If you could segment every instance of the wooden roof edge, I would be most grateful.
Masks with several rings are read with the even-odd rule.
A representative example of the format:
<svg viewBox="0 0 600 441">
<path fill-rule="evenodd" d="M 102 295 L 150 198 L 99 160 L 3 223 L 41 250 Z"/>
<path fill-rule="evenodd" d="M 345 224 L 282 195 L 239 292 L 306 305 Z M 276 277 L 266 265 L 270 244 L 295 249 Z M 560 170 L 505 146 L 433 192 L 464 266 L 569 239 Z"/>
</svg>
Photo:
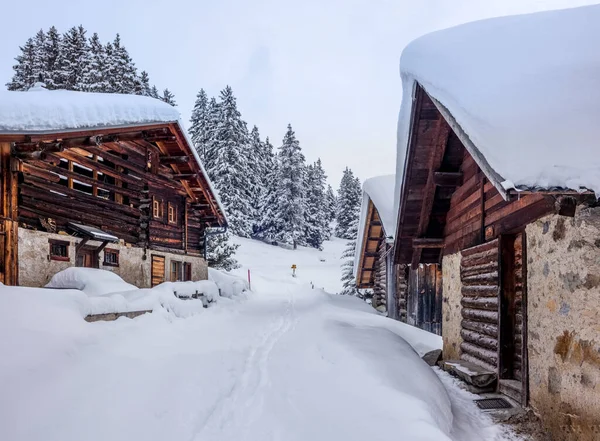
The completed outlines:
<svg viewBox="0 0 600 441">
<path fill-rule="evenodd" d="M 419 85 L 432 101 L 442 116 L 454 132 L 470 155 L 503 198 L 507 202 L 510 196 L 502 184 L 504 180 L 491 166 L 483 154 L 472 141 L 448 109 L 434 97 L 428 93 L 424 87 Z"/>
<path fill-rule="evenodd" d="M 405 194 L 408 190 L 406 183 L 407 177 L 411 170 L 409 164 L 412 160 L 414 153 L 414 148 L 416 133 L 415 126 L 415 122 L 418 121 L 417 114 L 420 114 L 422 103 L 422 94 L 425 90 L 415 81 L 413 85 L 412 98 L 412 105 L 410 117 L 408 139 L 408 143 L 405 154 L 401 185 L 400 184 L 399 203 L 397 217 L 395 238 L 400 238 L 402 236 L 402 232 L 404 221 L 404 210 L 407 198 Z M 394 263 L 398 263 L 400 255 L 400 246 L 394 246 Z M 394 242 L 395 244 L 398 239 L 395 239 Z"/>
<path fill-rule="evenodd" d="M 359 281 L 363 271 L 364 257 L 364 253 L 366 249 L 366 245 L 368 241 L 368 236 L 371 218 L 374 207 L 373 201 L 369 199 L 367 211 L 367 217 L 366 215 L 363 231 L 362 241 L 360 250 L 358 266 L 355 277 L 357 286 L 359 285 Z"/>
</svg>

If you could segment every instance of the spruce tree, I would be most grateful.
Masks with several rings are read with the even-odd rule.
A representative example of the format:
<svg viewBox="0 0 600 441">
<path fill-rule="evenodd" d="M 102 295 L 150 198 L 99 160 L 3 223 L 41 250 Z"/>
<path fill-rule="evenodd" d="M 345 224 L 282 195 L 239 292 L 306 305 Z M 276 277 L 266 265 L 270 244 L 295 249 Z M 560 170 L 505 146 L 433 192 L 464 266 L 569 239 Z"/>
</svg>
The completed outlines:
<svg viewBox="0 0 600 441">
<path fill-rule="evenodd" d="M 152 95 L 152 89 L 150 85 L 149 76 L 147 72 L 146 71 L 142 71 L 139 78 L 139 85 L 140 87 L 138 92 L 137 90 L 137 94 L 151 97 Z"/>
<path fill-rule="evenodd" d="M 337 199 L 331 185 L 328 185 L 326 192 L 326 204 L 327 218 L 329 222 L 335 220 L 337 211 Z"/>
<path fill-rule="evenodd" d="M 157 87 L 154 85 L 153 85 L 150 91 L 150 95 L 151 97 L 156 99 L 160 99 L 159 93 Z"/>
<path fill-rule="evenodd" d="M 196 99 L 190 120 L 191 125 L 190 126 L 189 133 L 195 149 L 196 149 L 202 162 L 205 163 L 206 149 L 206 145 L 209 140 L 209 136 L 207 136 L 207 119 L 209 100 L 203 88 L 197 94 Z"/>
<path fill-rule="evenodd" d="M 272 145 L 267 137 L 263 145 L 262 163 L 265 169 L 262 186 L 260 190 L 257 217 L 257 224 L 255 227 L 254 237 L 270 243 L 274 242 L 276 229 L 274 221 L 277 209 L 277 196 L 279 169 L 278 158 L 275 156 Z"/>
<path fill-rule="evenodd" d="M 47 88 L 51 90 L 55 89 L 59 89 L 63 87 L 60 75 L 60 68 L 59 64 L 60 60 L 61 40 L 61 36 L 56 28 L 53 25 L 49 30 L 46 36 L 44 50 L 44 58 L 46 63 L 44 81 Z"/>
<path fill-rule="evenodd" d="M 13 66 L 14 73 L 12 81 L 6 84 L 8 90 L 15 91 L 24 91 L 29 89 L 37 80 L 34 76 L 33 67 L 35 60 L 35 47 L 33 39 L 29 38 L 24 46 L 20 47 L 21 54 L 16 57 L 17 64 Z"/>
<path fill-rule="evenodd" d="M 305 186 L 306 190 L 305 213 L 305 235 L 306 243 L 310 246 L 318 249 L 322 249 L 322 243 L 330 238 L 329 222 L 327 215 L 327 204 L 325 192 L 325 184 L 326 176 L 319 158 L 316 163 L 308 166 L 306 170 L 306 182 Z"/>
<path fill-rule="evenodd" d="M 305 159 L 300 146 L 290 123 L 278 155 L 279 163 L 276 196 L 276 209 L 273 228 L 273 234 L 276 241 L 292 245 L 295 250 L 299 244 L 304 243 L 304 227 L 305 193 L 304 189 Z"/>
<path fill-rule="evenodd" d="M 89 41 L 88 63 L 83 70 L 83 82 L 85 91 L 94 92 L 107 92 L 110 88 L 107 73 L 107 65 L 108 61 L 105 49 L 99 38 L 97 33 L 94 33 Z"/>
<path fill-rule="evenodd" d="M 239 245 L 230 242 L 230 232 L 226 232 L 221 234 L 209 235 L 207 239 L 207 255 L 208 265 L 213 268 L 229 271 L 240 267 L 240 266 L 234 256 L 236 251 L 239 247 Z"/>
<path fill-rule="evenodd" d="M 119 34 L 117 34 L 112 44 L 111 51 L 107 52 L 111 73 L 109 79 L 110 91 L 116 93 L 133 94 L 140 91 L 139 81 L 137 77 L 137 70 L 128 52 L 122 43 Z"/>
<path fill-rule="evenodd" d="M 347 239 L 350 239 L 341 257 L 343 261 L 342 268 L 342 275 L 341 279 L 342 283 L 342 290 L 339 294 L 348 295 L 361 296 L 356 286 L 356 282 L 353 270 L 356 246 L 356 242 L 358 233 L 358 219 L 354 220 L 352 222 L 347 231 Z"/>
<path fill-rule="evenodd" d="M 338 200 L 337 213 L 336 217 L 337 223 L 335 232 L 336 236 L 345 239 L 351 239 L 351 227 L 355 221 L 357 221 L 360 214 L 361 196 L 361 188 L 360 181 L 355 177 L 350 169 L 347 166 L 344 171 L 340 186 Z"/>
<path fill-rule="evenodd" d="M 32 68 L 32 77 L 34 78 L 34 82 L 45 82 L 45 79 L 47 71 L 47 67 L 45 50 L 46 44 L 46 35 L 41 28 L 36 35 L 33 42 L 34 46 L 34 54 Z"/>
<path fill-rule="evenodd" d="M 257 126 L 253 126 L 250 136 L 250 140 L 248 146 L 248 160 L 251 173 L 250 178 L 252 187 L 251 202 L 253 209 L 254 216 L 253 221 L 253 235 L 259 229 L 260 219 L 260 214 L 259 214 L 262 191 L 266 183 L 266 175 L 268 171 L 266 162 L 270 160 L 264 156 L 267 154 L 263 143 L 260 138 L 260 134 Z"/>
<path fill-rule="evenodd" d="M 161 100 L 170 105 L 174 107 L 178 106 L 177 105 L 174 94 L 167 88 L 165 88 L 162 95 L 160 98 Z"/>
<path fill-rule="evenodd" d="M 83 73 L 87 68 L 89 61 L 89 48 L 85 29 L 81 26 L 71 28 L 64 34 L 61 40 L 60 53 L 58 64 L 59 64 L 59 72 L 61 87 L 70 90 L 83 90 L 85 86 L 83 82 Z"/>
<path fill-rule="evenodd" d="M 218 116 L 216 127 L 211 132 L 211 141 L 205 157 L 207 173 L 217 189 L 228 215 L 231 232 L 242 237 L 250 237 L 252 233 L 253 209 L 251 202 L 252 196 L 254 190 L 247 155 L 249 139 L 246 124 L 242 121 L 232 89 L 228 85 L 220 94 L 220 103 L 212 111 L 218 110 L 218 115 L 210 115 L 211 117 Z"/>
</svg>

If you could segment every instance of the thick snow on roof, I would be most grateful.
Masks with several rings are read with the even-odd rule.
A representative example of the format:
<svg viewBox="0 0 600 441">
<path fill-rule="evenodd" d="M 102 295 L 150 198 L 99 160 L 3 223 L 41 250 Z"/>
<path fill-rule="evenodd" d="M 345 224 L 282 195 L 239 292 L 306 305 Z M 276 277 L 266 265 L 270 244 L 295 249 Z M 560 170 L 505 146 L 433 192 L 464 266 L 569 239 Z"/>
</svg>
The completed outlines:
<svg viewBox="0 0 600 441">
<path fill-rule="evenodd" d="M 0 92 L 0 133 L 26 133 L 84 129 L 102 127 L 114 127 L 178 121 L 181 115 L 175 108 L 157 99 L 135 95 L 81 92 L 62 90 L 47 90 L 37 85 L 26 92 L 4 91 Z"/>
<path fill-rule="evenodd" d="M 46 90 L 39 82 L 27 92 L 0 91 L 0 134 L 72 131 L 108 127 L 119 127 L 167 123 L 178 123 L 196 161 L 199 165 L 224 216 L 226 215 L 219 196 L 207 174 L 181 120 L 180 113 L 176 108 L 157 99 L 136 95 L 84 92 L 61 90 Z"/>
<path fill-rule="evenodd" d="M 365 180 L 363 187 L 363 194 L 360 217 L 359 218 L 358 232 L 354 262 L 354 274 L 356 275 L 362 251 L 365 230 L 368 214 L 369 201 L 372 201 L 380 216 L 387 238 L 392 239 L 394 235 L 395 231 L 396 216 L 397 210 L 394 209 L 394 191 L 396 182 L 395 175 L 384 175 Z"/>
<path fill-rule="evenodd" d="M 410 121 L 411 99 L 415 81 L 446 108 L 473 144 L 483 155 L 493 170 L 500 175 L 503 187 L 562 187 L 574 189 L 584 187 L 600 193 L 600 54 L 597 43 L 600 39 L 600 5 L 484 20 L 429 34 L 414 41 L 403 51 L 400 64 L 403 83 L 403 97 L 398 129 L 398 178 L 403 174 Z M 397 188 L 396 201 L 398 205 L 399 192 Z"/>
</svg>

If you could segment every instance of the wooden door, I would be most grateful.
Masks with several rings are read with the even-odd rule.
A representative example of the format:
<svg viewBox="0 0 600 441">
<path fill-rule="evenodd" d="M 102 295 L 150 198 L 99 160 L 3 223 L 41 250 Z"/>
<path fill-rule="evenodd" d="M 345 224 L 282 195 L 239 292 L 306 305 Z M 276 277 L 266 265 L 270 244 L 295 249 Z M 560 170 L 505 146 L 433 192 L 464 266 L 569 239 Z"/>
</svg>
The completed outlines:
<svg viewBox="0 0 600 441">
<path fill-rule="evenodd" d="M 500 390 L 522 404 L 526 406 L 527 378 L 526 325 L 526 268 L 524 232 L 512 235 L 505 235 L 501 237 L 500 320 L 499 377 L 500 381 Z"/>
<path fill-rule="evenodd" d="M 82 248 L 78 251 L 76 257 L 76 267 L 99 268 L 97 255 L 95 249 Z"/>
<path fill-rule="evenodd" d="M 499 241 L 497 239 L 462 251 L 461 267 L 460 271 L 462 288 L 461 311 L 462 316 L 461 329 L 461 336 L 463 340 L 461 347 L 461 359 L 475 363 L 491 372 L 497 372 L 498 365 L 499 311 L 498 299 L 499 295 L 499 280 L 498 276 L 499 264 Z"/>
<path fill-rule="evenodd" d="M 152 255 L 151 268 L 151 286 L 153 287 L 162 283 L 165 282 L 165 257 L 157 255 Z"/>
<path fill-rule="evenodd" d="M 438 264 L 431 264 L 429 265 L 420 265 L 415 269 L 409 269 L 409 278 L 406 296 L 407 310 L 407 323 L 425 330 L 431 332 L 441 335 L 442 317 L 442 287 L 441 270 Z"/>
</svg>

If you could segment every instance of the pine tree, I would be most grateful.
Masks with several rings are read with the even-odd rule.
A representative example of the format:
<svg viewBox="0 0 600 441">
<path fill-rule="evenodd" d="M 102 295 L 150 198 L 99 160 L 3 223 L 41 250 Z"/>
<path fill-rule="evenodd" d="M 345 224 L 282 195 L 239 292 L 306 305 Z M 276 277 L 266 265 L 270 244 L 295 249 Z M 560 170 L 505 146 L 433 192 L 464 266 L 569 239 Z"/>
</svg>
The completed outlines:
<svg viewBox="0 0 600 441">
<path fill-rule="evenodd" d="M 246 125 L 241 119 L 241 115 L 237 108 L 237 104 L 231 88 L 227 86 L 221 93 L 220 97 L 221 101 L 217 106 L 218 114 L 218 123 L 215 129 L 211 131 L 211 141 L 205 157 L 207 173 L 217 189 L 228 215 L 231 232 L 242 237 L 250 237 L 252 233 L 253 210 L 251 200 L 254 189 L 250 177 L 251 173 L 248 162 L 247 153 L 249 140 Z"/>
<path fill-rule="evenodd" d="M 305 197 L 304 189 L 305 159 L 299 143 L 291 126 L 289 125 L 278 155 L 278 166 L 277 185 L 275 196 L 276 201 L 273 207 L 273 216 L 270 234 L 277 242 L 284 243 L 291 245 L 296 249 L 297 245 L 304 243 L 304 225 Z"/>
<path fill-rule="evenodd" d="M 361 296 L 356 286 L 356 282 L 353 269 L 354 269 L 354 261 L 358 228 L 358 219 L 351 223 L 347 231 L 347 239 L 350 239 L 341 257 L 344 261 L 342 265 L 342 275 L 341 279 L 342 283 L 342 290 L 340 294 L 345 295 Z"/>
<path fill-rule="evenodd" d="M 168 88 L 164 89 L 163 94 L 160 98 L 161 100 L 170 105 L 174 107 L 177 106 L 174 94 L 173 94 Z"/>
<path fill-rule="evenodd" d="M 60 54 L 58 62 L 59 66 L 59 73 L 61 87 L 70 90 L 83 90 L 85 86 L 83 82 L 83 73 L 87 68 L 89 61 L 89 47 L 87 41 L 85 29 L 81 25 L 78 27 L 74 27 L 65 33 L 61 39 Z"/>
<path fill-rule="evenodd" d="M 333 221 L 336 217 L 337 207 L 337 199 L 331 185 L 328 185 L 326 192 L 326 206 L 327 218 L 329 222 Z"/>
<path fill-rule="evenodd" d="M 84 90 L 91 92 L 107 92 L 110 88 L 107 73 L 108 67 L 108 63 L 106 51 L 99 38 L 97 33 L 94 33 L 89 41 L 88 63 L 83 70 L 83 76 Z"/>
<path fill-rule="evenodd" d="M 20 47 L 21 54 L 16 57 L 17 64 L 13 66 L 15 72 L 11 81 L 6 85 L 9 91 L 24 91 L 29 89 L 37 80 L 34 76 L 33 72 L 33 68 L 35 57 L 35 47 L 33 39 L 29 38 L 24 46 Z"/>
<path fill-rule="evenodd" d="M 271 243 L 275 241 L 275 231 L 276 229 L 274 221 L 277 204 L 277 195 L 278 183 L 279 165 L 278 160 L 274 153 L 272 145 L 267 137 L 263 145 L 262 164 L 265 169 L 262 186 L 260 190 L 257 214 L 257 223 L 255 227 L 254 237 L 265 241 Z"/>
<path fill-rule="evenodd" d="M 250 136 L 250 140 L 248 146 L 248 154 L 249 168 L 251 172 L 250 178 L 252 187 L 251 202 L 253 209 L 254 216 L 253 221 L 253 235 L 259 228 L 261 215 L 259 214 L 262 191 L 266 183 L 266 175 L 268 171 L 266 162 L 269 160 L 265 156 L 267 152 L 263 143 L 260 138 L 260 134 L 257 126 L 253 126 Z"/>
<path fill-rule="evenodd" d="M 143 96 L 147 96 L 151 97 L 152 95 L 152 89 L 150 85 L 149 75 L 146 71 L 142 71 L 139 78 L 139 84 L 140 88 L 138 94 Z"/>
<path fill-rule="evenodd" d="M 46 63 L 44 81 L 49 90 L 62 88 L 62 84 L 60 76 L 60 68 L 59 64 L 60 60 L 61 37 L 57 29 L 53 25 L 47 33 L 45 41 L 44 51 L 44 58 Z"/>
<path fill-rule="evenodd" d="M 153 85 L 150 91 L 150 95 L 149 96 L 156 99 L 160 99 L 159 93 L 157 87 L 154 85 Z"/>
<path fill-rule="evenodd" d="M 209 140 L 207 133 L 207 122 L 208 104 L 209 106 L 208 98 L 204 90 L 202 88 L 197 94 L 196 99 L 190 120 L 191 125 L 189 131 L 190 136 L 195 148 L 197 151 L 202 162 L 205 163 L 206 149 L 206 145 Z"/>
<path fill-rule="evenodd" d="M 45 82 L 47 67 L 45 51 L 46 41 L 46 35 L 41 28 L 36 35 L 33 42 L 34 46 L 34 54 L 32 68 L 32 77 L 34 78 L 34 82 Z"/>
<path fill-rule="evenodd" d="M 220 102 L 219 104 L 213 96 L 209 101 L 205 117 L 203 138 L 201 140 L 203 144 L 203 151 L 201 156 L 205 167 L 209 177 L 215 175 L 215 171 L 214 169 L 217 163 L 217 158 L 220 153 L 217 148 L 216 136 L 221 120 L 221 113 Z"/>
<path fill-rule="evenodd" d="M 234 257 L 236 251 L 240 245 L 231 243 L 230 240 L 230 232 L 226 232 L 222 234 L 209 235 L 207 238 L 207 255 L 208 265 L 213 268 L 229 271 L 240 267 L 237 261 Z"/>
<path fill-rule="evenodd" d="M 326 177 L 320 158 L 315 164 L 309 165 L 306 169 L 306 182 L 305 186 L 306 190 L 305 213 L 305 237 L 308 245 L 318 249 L 322 249 L 322 243 L 330 238 L 329 222 L 327 216 L 327 203 L 325 193 L 325 183 Z"/>
<path fill-rule="evenodd" d="M 117 34 L 111 46 L 111 52 L 107 50 L 108 60 L 110 67 L 109 88 L 111 92 L 116 93 L 132 94 L 140 91 L 139 79 L 137 77 L 137 70 L 128 52 L 121 42 L 120 35 Z"/>
<path fill-rule="evenodd" d="M 361 194 L 361 188 L 360 181 L 355 177 L 350 169 L 347 166 L 344 171 L 339 190 L 337 213 L 336 217 L 337 223 L 335 233 L 338 238 L 351 239 L 351 234 L 350 229 L 354 222 L 357 221 L 360 214 Z"/>
</svg>

